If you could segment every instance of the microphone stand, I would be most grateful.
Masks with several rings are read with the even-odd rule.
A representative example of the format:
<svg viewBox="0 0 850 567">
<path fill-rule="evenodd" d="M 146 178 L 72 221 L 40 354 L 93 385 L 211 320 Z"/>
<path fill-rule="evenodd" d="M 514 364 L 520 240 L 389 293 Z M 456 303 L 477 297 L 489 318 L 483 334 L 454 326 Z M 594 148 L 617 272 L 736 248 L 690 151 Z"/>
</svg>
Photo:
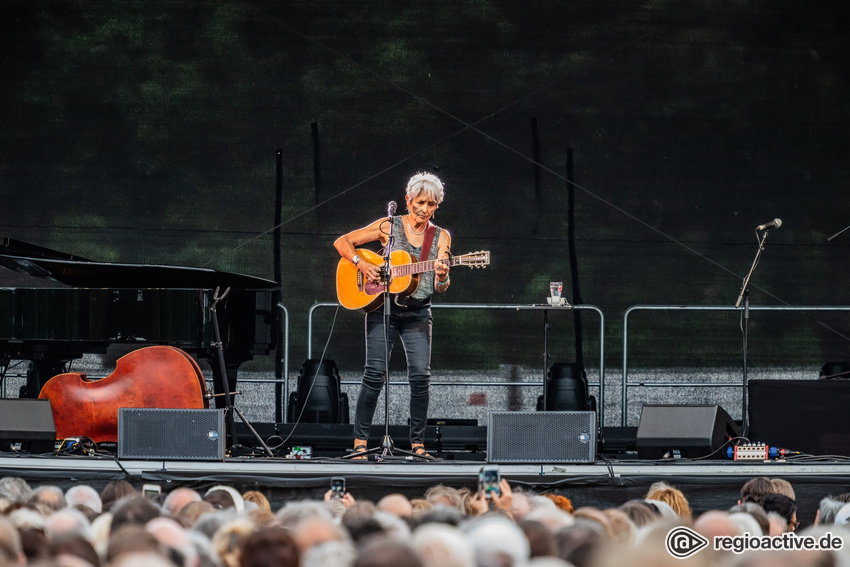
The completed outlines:
<svg viewBox="0 0 850 567">
<path fill-rule="evenodd" d="M 742 341 L 743 363 L 742 386 L 743 386 L 742 397 L 742 436 L 746 437 L 749 433 L 748 410 L 748 363 L 747 359 L 748 351 L 749 298 L 749 291 L 748 287 L 752 275 L 759 262 L 760 256 L 764 249 L 764 243 L 770 230 L 766 228 L 758 241 L 758 249 L 756 255 L 749 271 L 745 277 L 738 297 L 735 304 L 735 308 L 740 308 L 743 302 L 742 325 Z"/>
<path fill-rule="evenodd" d="M 233 403 L 229 383 L 217 315 L 217 306 L 218 302 L 224 299 L 230 291 L 229 287 L 225 290 L 223 294 L 219 295 L 219 287 L 216 287 L 213 297 L 213 302 L 210 308 L 213 323 L 215 338 L 215 344 L 217 351 L 220 370 L 224 384 L 225 409 L 228 419 L 227 424 L 231 431 L 231 449 L 235 448 L 238 444 L 238 440 L 233 417 L 233 413 L 237 414 L 241 421 L 245 424 L 262 447 L 267 456 L 274 457 L 273 453 L 256 431 L 250 423 Z"/>
<path fill-rule="evenodd" d="M 850 230 L 850 226 L 848 226 L 843 229 L 829 237 L 827 239 L 828 242 L 831 241 L 843 233 L 848 230 Z"/>
<path fill-rule="evenodd" d="M 385 376 L 384 380 L 385 408 L 384 414 L 385 430 L 380 445 L 365 451 L 351 453 L 342 457 L 344 459 L 353 459 L 357 457 L 362 457 L 377 453 L 375 460 L 379 462 L 394 456 L 394 452 L 402 454 L 414 459 L 419 459 L 427 461 L 435 460 L 434 457 L 416 454 L 417 453 L 396 448 L 389 432 L 389 409 L 390 401 L 389 396 L 390 382 L 389 378 L 390 346 L 390 326 L 392 295 L 390 291 L 392 276 L 391 256 L 394 244 L 393 227 L 395 215 L 390 213 L 387 218 L 390 226 L 387 243 L 384 249 L 384 264 L 381 269 L 382 273 L 381 278 L 384 286 L 383 295 L 383 307 L 385 354 Z"/>
</svg>

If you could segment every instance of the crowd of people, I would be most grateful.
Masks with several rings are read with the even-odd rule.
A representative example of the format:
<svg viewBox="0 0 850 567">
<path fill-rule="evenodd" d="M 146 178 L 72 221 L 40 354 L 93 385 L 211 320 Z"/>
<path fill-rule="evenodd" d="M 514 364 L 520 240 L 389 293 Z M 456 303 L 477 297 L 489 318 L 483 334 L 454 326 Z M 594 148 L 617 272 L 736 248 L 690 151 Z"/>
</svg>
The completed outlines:
<svg viewBox="0 0 850 567">
<path fill-rule="evenodd" d="M 802 566 L 850 566 L 850 548 L 789 551 L 749 551 L 742 553 L 707 548 L 686 558 L 673 557 L 666 544 L 670 531 L 684 525 L 709 541 L 725 536 L 779 537 L 797 532 L 818 537 L 828 533 L 850 543 L 850 493 L 824 497 L 815 517 L 804 519 L 810 525 L 800 531 L 793 486 L 782 479 L 754 478 L 742 485 L 740 499 L 725 509 L 693 514 L 685 493 L 666 483 L 652 484 L 644 498 L 629 500 L 614 508 L 601 509 L 577 505 L 563 495 L 514 488 L 502 478 L 498 490 L 479 491 L 435 484 L 418 499 L 391 492 L 374 502 L 346 493 L 326 492 L 323 500 L 291 500 L 275 510 L 261 491 L 240 492 L 230 485 L 216 485 L 203 492 L 181 486 L 164 494 L 146 495 L 124 479 L 110 482 L 100 491 L 81 483 L 64 491 L 57 486 L 44 484 L 33 488 L 21 477 L 0 478 L 0 567 L 23 565 L 51 567 L 402 567 L 579 567 L 691 565 Z"/>
</svg>

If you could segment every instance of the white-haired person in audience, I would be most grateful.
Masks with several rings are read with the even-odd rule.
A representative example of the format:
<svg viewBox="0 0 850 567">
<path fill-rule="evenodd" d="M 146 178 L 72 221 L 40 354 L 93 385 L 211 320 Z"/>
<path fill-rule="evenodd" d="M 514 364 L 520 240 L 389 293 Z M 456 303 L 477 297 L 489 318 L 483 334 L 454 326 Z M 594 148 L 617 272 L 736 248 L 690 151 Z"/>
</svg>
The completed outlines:
<svg viewBox="0 0 850 567">
<path fill-rule="evenodd" d="M 845 503 L 830 496 L 828 496 L 821 499 L 814 521 L 814 525 L 827 525 L 835 523 L 836 516 L 840 509 L 845 506 Z"/>
<path fill-rule="evenodd" d="M 50 541 L 57 541 L 63 538 L 77 536 L 93 543 L 93 539 L 90 522 L 83 512 L 75 508 L 68 507 L 51 514 L 47 519 L 45 527 L 45 533 Z"/>
<path fill-rule="evenodd" d="M 32 489 L 28 483 L 21 477 L 8 476 L 0 479 L 0 500 L 4 500 L 8 502 L 23 503 L 28 501 L 32 494 Z"/>
<path fill-rule="evenodd" d="M 486 514 L 481 516 L 477 516 L 463 523 L 460 527 L 475 550 L 478 565 L 498 565 L 506 567 L 516 567 L 524 565 L 530 557 L 530 545 L 523 531 L 511 520 L 507 516 L 500 514 Z"/>
<path fill-rule="evenodd" d="M 99 494 L 95 489 L 88 485 L 82 484 L 78 484 L 68 489 L 65 493 L 65 500 L 68 507 L 76 507 L 85 506 L 96 514 L 102 513 L 102 502 Z"/>
<path fill-rule="evenodd" d="M 429 523 L 416 528 L 413 533 L 411 544 L 422 560 L 425 567 L 476 567 L 476 558 L 475 551 L 471 543 L 458 528 L 444 524 L 434 523 Z"/>
<path fill-rule="evenodd" d="M 28 501 L 28 503 L 37 507 L 43 512 L 50 513 L 63 508 L 67 506 L 64 493 L 60 487 L 53 485 L 41 485 L 34 489 Z"/>
<path fill-rule="evenodd" d="M 169 492 L 164 499 L 162 507 L 166 514 L 176 517 L 182 508 L 187 504 L 193 502 L 197 502 L 202 500 L 201 494 L 192 488 L 179 487 Z"/>
</svg>

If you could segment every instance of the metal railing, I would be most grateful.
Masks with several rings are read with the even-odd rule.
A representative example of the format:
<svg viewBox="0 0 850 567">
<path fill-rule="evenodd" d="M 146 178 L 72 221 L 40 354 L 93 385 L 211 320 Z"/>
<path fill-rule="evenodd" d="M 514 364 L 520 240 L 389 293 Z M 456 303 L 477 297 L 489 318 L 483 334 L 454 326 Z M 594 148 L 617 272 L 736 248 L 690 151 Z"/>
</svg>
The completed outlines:
<svg viewBox="0 0 850 567">
<path fill-rule="evenodd" d="M 628 380 L 628 323 L 630 314 L 637 311 L 744 311 L 744 307 L 726 306 L 663 305 L 634 305 L 625 310 L 623 322 L 623 355 L 621 417 L 621 426 L 627 426 L 628 389 L 630 385 L 644 387 L 738 387 L 743 388 L 743 383 L 691 382 L 648 382 L 644 381 L 631 385 Z M 850 306 L 749 306 L 749 311 L 791 311 L 800 312 L 823 311 L 850 311 Z"/>
<path fill-rule="evenodd" d="M 282 408 L 275 407 L 276 415 L 279 410 L 284 422 L 288 421 L 286 414 L 288 397 L 289 351 L 289 338 L 290 324 L 289 313 L 287 309 L 281 302 L 276 305 L 283 315 L 282 320 L 283 326 L 282 330 L 283 334 L 283 362 L 282 377 L 269 379 L 259 378 L 238 378 L 238 383 L 261 383 L 282 384 L 282 395 L 283 399 L 276 399 L 275 403 L 276 407 L 282 403 Z M 277 353 L 275 348 L 275 356 L 281 356 Z M 211 377 L 206 381 L 211 382 Z"/>
<path fill-rule="evenodd" d="M 599 339 L 599 382 L 589 382 L 588 386 L 597 386 L 599 391 L 598 417 L 600 429 L 604 424 L 604 315 L 598 307 L 591 305 L 579 305 L 560 307 L 544 305 L 473 304 L 432 304 L 433 309 L 467 309 L 512 310 L 517 311 L 534 310 L 546 312 L 553 311 L 575 311 L 586 310 L 598 313 L 600 322 Z M 502 387 L 511 386 L 532 386 L 544 388 L 547 368 L 544 368 L 542 382 L 500 382 L 496 383 L 489 381 L 430 381 L 431 386 L 477 386 L 481 387 L 496 386 Z M 322 308 L 340 308 L 339 302 L 319 302 L 310 307 L 308 318 L 307 343 L 307 359 L 312 358 L 312 347 L 313 317 L 316 310 Z M 398 386 L 408 384 L 402 381 L 394 382 L 390 381 L 390 386 Z M 343 381 L 342 384 L 359 384 L 359 381 Z"/>
</svg>

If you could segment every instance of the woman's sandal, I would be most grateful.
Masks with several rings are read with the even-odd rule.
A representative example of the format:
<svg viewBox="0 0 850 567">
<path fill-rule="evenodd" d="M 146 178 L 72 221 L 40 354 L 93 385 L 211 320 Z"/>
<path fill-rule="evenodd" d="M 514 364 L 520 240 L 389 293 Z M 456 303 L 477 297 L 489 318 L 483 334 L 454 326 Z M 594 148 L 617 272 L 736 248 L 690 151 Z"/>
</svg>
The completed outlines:
<svg viewBox="0 0 850 567">
<path fill-rule="evenodd" d="M 353 454 L 362 453 L 366 453 L 367 449 L 367 444 L 356 444 L 353 449 Z M 352 460 L 367 460 L 367 455 L 352 457 Z"/>
<path fill-rule="evenodd" d="M 424 444 L 412 444 L 411 447 L 413 453 L 418 456 L 427 457 L 431 457 L 431 455 L 427 453 L 424 447 Z"/>
</svg>

